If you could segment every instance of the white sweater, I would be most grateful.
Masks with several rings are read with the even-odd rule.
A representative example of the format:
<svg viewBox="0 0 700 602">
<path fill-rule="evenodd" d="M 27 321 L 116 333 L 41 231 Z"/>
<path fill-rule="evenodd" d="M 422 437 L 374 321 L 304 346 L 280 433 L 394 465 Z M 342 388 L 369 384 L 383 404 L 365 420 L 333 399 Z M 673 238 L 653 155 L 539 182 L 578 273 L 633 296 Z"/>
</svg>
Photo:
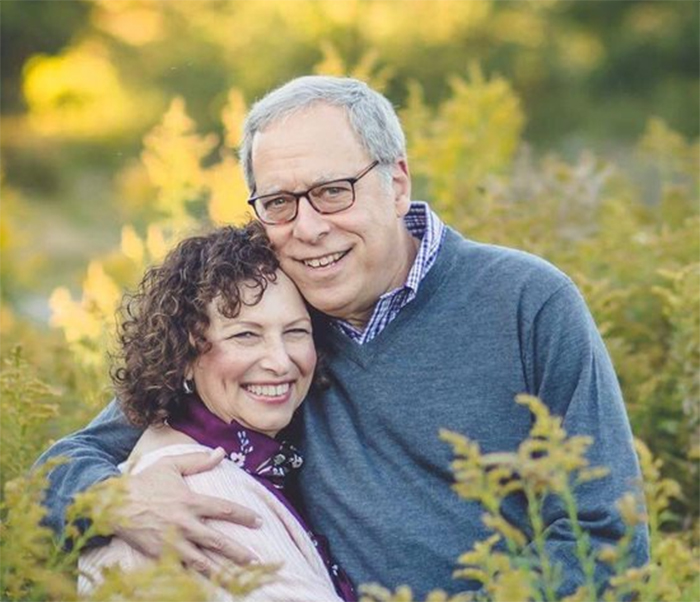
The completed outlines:
<svg viewBox="0 0 700 602">
<path fill-rule="evenodd" d="M 262 526 L 258 529 L 252 529 L 224 521 L 207 519 L 210 525 L 238 543 L 251 549 L 264 564 L 272 563 L 282 565 L 269 582 L 245 597 L 245 602 L 342 602 L 338 596 L 323 561 L 311 540 L 294 516 L 270 491 L 230 460 L 226 459 L 210 471 L 184 477 L 186 483 L 195 492 L 230 500 L 256 511 L 262 518 Z M 151 560 L 122 540 L 115 536 L 107 545 L 87 550 L 80 556 L 78 589 L 79 595 L 88 595 L 100 582 L 100 572 L 104 567 L 118 565 L 126 572 L 142 567 Z M 211 448 L 195 443 L 169 445 L 144 454 L 129 471 L 137 474 L 164 456 L 196 452 L 212 452 Z M 241 599 L 213 585 L 208 601 L 229 602 Z M 119 467 L 124 472 L 125 464 Z"/>
</svg>

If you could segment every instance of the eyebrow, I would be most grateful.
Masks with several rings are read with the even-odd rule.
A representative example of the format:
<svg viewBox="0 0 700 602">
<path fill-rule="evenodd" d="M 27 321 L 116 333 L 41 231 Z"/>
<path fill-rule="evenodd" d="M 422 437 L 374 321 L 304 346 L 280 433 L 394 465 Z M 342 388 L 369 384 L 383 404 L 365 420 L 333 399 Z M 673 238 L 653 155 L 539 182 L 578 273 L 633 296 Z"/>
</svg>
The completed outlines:
<svg viewBox="0 0 700 602">
<path fill-rule="evenodd" d="M 308 185 L 302 189 L 307 190 L 325 183 L 341 180 L 352 179 L 353 176 L 343 175 L 334 176 L 328 175 L 321 175 L 316 178 Z M 286 192 L 290 193 L 295 191 L 285 188 L 277 187 L 268 192 L 261 192 L 265 189 L 258 188 L 254 191 L 256 196 L 268 196 Z"/>
<path fill-rule="evenodd" d="M 287 325 L 293 325 L 301 323 L 307 323 L 311 324 L 312 322 L 310 317 L 302 317 L 288 323 Z"/>
<path fill-rule="evenodd" d="M 234 327 L 263 328 L 263 324 L 257 322 L 246 320 L 240 321 L 234 318 L 230 321 L 225 322 L 222 326 L 223 328 Z M 285 324 L 287 326 L 294 325 L 298 323 L 312 323 L 310 317 L 303 316 L 293 320 Z"/>
</svg>

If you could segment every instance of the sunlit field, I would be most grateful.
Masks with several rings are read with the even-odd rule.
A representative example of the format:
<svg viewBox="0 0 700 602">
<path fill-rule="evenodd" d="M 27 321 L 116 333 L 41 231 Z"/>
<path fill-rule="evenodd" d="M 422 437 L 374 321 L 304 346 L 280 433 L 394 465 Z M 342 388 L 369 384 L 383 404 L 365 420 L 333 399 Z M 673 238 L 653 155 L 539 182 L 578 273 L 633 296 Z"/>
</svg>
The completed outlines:
<svg viewBox="0 0 700 602">
<path fill-rule="evenodd" d="M 569 601 L 595 599 L 592 565 L 603 561 L 614 576 L 605 600 L 700 600 L 699 512 L 700 410 L 700 238 L 698 112 L 698 5 L 694 2 L 438 1 L 144 1 L 26 2 L 2 0 L 3 100 L 0 247 L 1 422 L 0 475 L 1 486 L 0 600 L 75 600 L 76 558 L 88 537 L 110 528 L 107 519 L 94 521 L 89 533 L 68 532 L 76 541 L 70 553 L 40 523 L 43 473 L 27 474 L 34 460 L 51 442 L 86 423 L 110 400 L 109 359 L 119 298 L 180 239 L 209 224 L 241 223 L 249 218 L 246 188 L 236 154 L 246 108 L 264 92 L 299 74 L 355 75 L 383 92 L 394 102 L 406 131 L 415 199 L 428 200 L 443 220 L 471 239 L 523 249 L 544 257 L 571 276 L 583 293 L 608 347 L 622 387 L 645 477 L 646 516 L 637 498 L 620 499 L 619 508 L 629 528 L 649 520 L 653 555 L 647 567 L 630 568 L 624 542 L 599 550 L 590 549 L 585 532 L 574 529 L 586 583 Z M 436 582 L 431 600 L 556 600 L 557 571 L 537 546 L 524 553 L 525 537 L 500 514 L 500 501 L 515 490 L 527 495 L 533 509 L 533 537 L 539 542 L 536 510 L 548 494 L 562 497 L 576 526 L 576 484 L 603 476 L 605 467 L 588 467 L 584 451 L 596 442 L 570 438 L 537 399 L 519 396 L 535 417 L 532 436 L 516 453 L 491 458 L 450 428 L 434 434 L 454 451 L 455 487 L 443 493 L 481 504 L 493 536 L 455 560 L 455 580 L 476 579 L 484 584 L 482 592 L 449 598 Z M 202 583 L 167 552 L 161 560 L 128 577 L 114 571 L 93 595 L 95 600 L 203 600 Z M 76 501 L 75 514 L 106 518 L 121 494 L 117 486 L 91 492 Z M 394 591 L 377 584 L 360 584 L 364 602 L 412 602 L 411 582 Z M 241 594 L 273 575 L 268 567 L 230 574 L 222 585 Z M 534 445 L 543 462 L 532 464 Z"/>
</svg>

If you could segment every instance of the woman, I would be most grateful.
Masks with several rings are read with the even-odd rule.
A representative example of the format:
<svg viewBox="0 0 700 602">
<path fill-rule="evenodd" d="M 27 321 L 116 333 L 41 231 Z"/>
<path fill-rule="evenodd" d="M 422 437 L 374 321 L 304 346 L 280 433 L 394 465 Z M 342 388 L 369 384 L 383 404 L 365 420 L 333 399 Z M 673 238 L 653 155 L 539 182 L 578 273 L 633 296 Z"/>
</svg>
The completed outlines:
<svg viewBox="0 0 700 602">
<path fill-rule="evenodd" d="M 261 227 L 255 222 L 241 228 L 223 227 L 206 236 L 186 238 L 166 258 L 162 266 L 148 270 L 136 294 L 127 299 L 123 307 L 119 361 L 112 374 L 116 392 L 131 423 L 147 427 L 127 463 L 137 473 L 164 456 L 222 447 L 229 457 L 211 471 L 185 477 L 193 491 L 229 498 L 259 512 L 263 521 L 261 529 L 250 529 L 222 521 L 211 521 L 215 527 L 251 549 L 263 563 L 282 564 L 272 581 L 249 595 L 245 600 L 323 602 L 355 598 L 351 587 L 284 495 L 284 480 L 289 472 L 300 467 L 302 461 L 296 450 L 274 438 L 289 422 L 310 388 L 317 360 L 309 314 L 297 288 L 282 271 Z M 143 565 L 147 558 L 118 537 L 105 546 L 82 554 L 79 591 L 87 594 L 99 581 L 100 568 L 116 564 L 128 571 Z M 221 590 L 211 593 L 218 600 L 232 598 Z"/>
</svg>

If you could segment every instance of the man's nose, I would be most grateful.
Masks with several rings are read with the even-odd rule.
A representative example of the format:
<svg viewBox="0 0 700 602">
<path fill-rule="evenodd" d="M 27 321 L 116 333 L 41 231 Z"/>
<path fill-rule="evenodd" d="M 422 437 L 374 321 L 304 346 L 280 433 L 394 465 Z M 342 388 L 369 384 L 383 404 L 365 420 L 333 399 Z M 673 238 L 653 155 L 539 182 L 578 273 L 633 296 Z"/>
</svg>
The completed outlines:
<svg viewBox="0 0 700 602">
<path fill-rule="evenodd" d="M 315 243 L 329 231 L 330 225 L 326 217 L 318 213 L 311 205 L 307 197 L 302 197 L 299 201 L 297 215 L 294 221 L 293 233 L 294 237 L 304 242 L 311 243 Z"/>
</svg>

